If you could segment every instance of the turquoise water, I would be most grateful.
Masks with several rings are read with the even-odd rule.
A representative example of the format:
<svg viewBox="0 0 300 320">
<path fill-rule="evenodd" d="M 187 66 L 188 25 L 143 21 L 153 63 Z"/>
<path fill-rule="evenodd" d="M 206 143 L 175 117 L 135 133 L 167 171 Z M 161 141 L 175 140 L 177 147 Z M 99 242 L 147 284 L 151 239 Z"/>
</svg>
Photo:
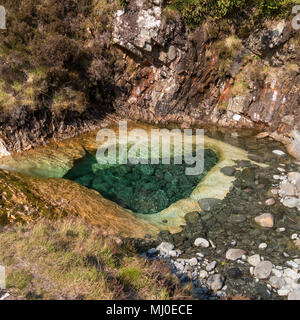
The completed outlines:
<svg viewBox="0 0 300 320">
<path fill-rule="evenodd" d="M 104 197 L 116 203 L 125 208 L 139 213 L 150 214 L 155 214 L 168 207 L 173 203 L 181 199 L 188 198 L 194 189 L 208 172 L 218 161 L 217 155 L 210 149 L 204 151 L 204 169 L 202 174 L 194 176 L 189 176 L 185 174 L 185 169 L 190 166 L 184 163 L 180 165 L 176 164 L 171 159 L 171 164 L 167 165 L 163 164 L 154 165 L 150 164 L 141 164 L 135 165 L 129 164 L 106 167 L 99 165 L 95 157 L 90 154 L 81 159 L 77 160 L 73 167 L 63 178 L 75 181 L 86 187 L 96 190 Z"/>
</svg>

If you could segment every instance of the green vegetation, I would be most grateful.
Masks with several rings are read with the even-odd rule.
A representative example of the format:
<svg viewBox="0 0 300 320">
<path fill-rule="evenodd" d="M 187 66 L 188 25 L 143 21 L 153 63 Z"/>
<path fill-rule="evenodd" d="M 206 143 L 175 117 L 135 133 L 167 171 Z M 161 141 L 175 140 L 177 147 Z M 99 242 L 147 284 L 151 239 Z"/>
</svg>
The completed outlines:
<svg viewBox="0 0 300 320">
<path fill-rule="evenodd" d="M 242 47 L 242 43 L 240 39 L 235 36 L 231 36 L 223 40 L 216 42 L 213 46 L 214 49 L 218 55 L 220 60 L 219 68 L 219 72 L 223 75 L 227 73 L 231 66 L 236 54 L 240 51 Z"/>
<path fill-rule="evenodd" d="M 77 112 L 82 113 L 86 108 L 88 103 L 85 96 L 83 92 L 73 90 L 70 88 L 67 89 L 65 88 L 55 93 L 53 98 L 52 109 L 56 111 L 58 113 L 69 108 L 70 109 Z"/>
<path fill-rule="evenodd" d="M 116 55 L 110 46 L 113 14 L 125 1 L 93 0 L 81 0 L 77 1 L 69 0 L 60 1 L 52 0 L 3 0 L 1 4 L 6 8 L 9 13 L 7 17 L 7 30 L 1 31 L 0 46 L 0 76 L 6 86 L 0 85 L 1 112 L 12 113 L 12 107 L 28 107 L 32 109 L 36 107 L 55 110 L 59 112 L 74 111 L 82 112 L 92 105 L 103 109 L 103 113 L 110 108 L 113 95 L 112 70 Z M 68 103 L 64 103 L 66 99 L 69 99 Z"/>
<path fill-rule="evenodd" d="M 12 93 L 7 93 L 7 92 L 0 89 L 0 105 L 2 109 L 2 110 L 7 111 L 9 110 L 10 112 L 16 105 L 16 100 Z"/>
<path fill-rule="evenodd" d="M 111 299 L 191 299 L 191 287 L 180 287 L 177 278 L 170 274 L 170 270 L 165 263 L 157 261 L 151 263 L 140 257 L 130 245 L 125 243 L 121 246 L 103 236 L 100 230 L 87 225 L 79 219 L 64 219 L 56 222 L 45 220 L 41 220 L 32 226 L 16 225 L 4 228 L 0 234 L 0 264 L 6 266 L 7 274 L 7 286 L 12 297 L 18 297 L 24 299 L 99 299 L 103 300 Z"/>
<path fill-rule="evenodd" d="M 220 106 L 218 106 L 220 110 L 226 111 L 228 107 L 228 102 L 224 101 L 223 101 L 218 105 Z"/>
<path fill-rule="evenodd" d="M 32 277 L 31 273 L 26 270 L 20 270 L 22 271 L 17 271 L 13 273 L 8 274 L 7 281 L 7 288 L 16 288 L 20 290 L 21 290 L 27 287 L 30 282 L 32 278 Z"/>
<path fill-rule="evenodd" d="M 249 1 L 243 0 L 219 0 L 215 1 L 207 0 L 168 0 L 168 6 L 180 12 L 188 25 L 195 27 L 201 24 L 205 19 L 212 19 L 216 20 L 224 18 L 232 19 L 236 18 L 245 13 L 250 12 L 254 9 L 254 14 L 258 17 L 263 18 L 268 16 L 283 15 L 291 12 L 290 10 L 293 4 L 295 4 L 295 0 L 253 0 Z"/>
<path fill-rule="evenodd" d="M 238 77 L 235 82 L 231 92 L 233 96 L 246 95 L 248 91 L 246 83 L 244 80 L 240 80 Z"/>
<path fill-rule="evenodd" d="M 69 112 L 77 114 L 97 109 L 98 113 L 111 111 L 115 92 L 113 75 L 115 69 L 124 68 L 118 63 L 119 53 L 111 45 L 112 22 L 115 11 L 128 5 L 130 1 L 126 0 L 111 1 L 107 0 L 66 0 L 62 1 L 50 0 L 3 0 L 1 4 L 6 8 L 9 13 L 7 17 L 7 29 L 1 32 L 0 47 L 0 103 L 1 115 L 12 114 L 16 108 L 24 107 L 32 110 L 38 108 L 65 114 Z M 210 29 L 216 28 L 210 32 L 219 37 L 219 26 L 226 34 L 230 33 L 229 23 L 222 23 L 220 19 L 228 19 L 239 24 L 237 32 L 238 36 L 247 37 L 251 28 L 258 20 L 268 16 L 285 15 L 290 9 L 295 0 L 220 0 L 216 1 L 204 0 L 168 0 L 163 12 L 166 19 L 171 19 L 175 16 L 181 14 L 188 25 L 195 28 L 205 20 L 217 20 Z M 229 68 L 234 48 L 225 48 L 220 69 L 223 74 Z"/>
<path fill-rule="evenodd" d="M 120 6 L 124 8 L 127 7 L 130 1 L 131 0 L 119 0 Z"/>
<path fill-rule="evenodd" d="M 135 267 L 125 267 L 120 270 L 120 278 L 125 282 L 129 284 L 137 285 L 138 287 L 138 283 L 141 276 L 141 270 Z"/>
<path fill-rule="evenodd" d="M 8 224 L 11 222 L 29 223 L 41 217 L 45 217 L 55 219 L 59 216 L 61 217 L 66 215 L 64 210 L 58 209 L 40 199 L 38 195 L 34 191 L 32 187 L 28 184 L 25 176 L 14 175 L 13 173 L 8 173 L 0 170 L 0 192 L 1 196 L 0 201 L 0 227 Z"/>
</svg>

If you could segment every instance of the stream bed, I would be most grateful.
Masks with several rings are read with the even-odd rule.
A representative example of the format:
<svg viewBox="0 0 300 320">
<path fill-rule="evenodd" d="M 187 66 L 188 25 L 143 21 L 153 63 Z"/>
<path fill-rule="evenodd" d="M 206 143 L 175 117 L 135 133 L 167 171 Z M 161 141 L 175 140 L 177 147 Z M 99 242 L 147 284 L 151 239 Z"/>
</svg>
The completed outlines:
<svg viewBox="0 0 300 320">
<path fill-rule="evenodd" d="M 287 205 L 288 201 L 299 198 L 300 191 L 290 177 L 300 172 L 300 165 L 289 156 L 281 144 L 268 138 L 258 139 L 255 132 L 205 129 L 205 134 L 208 138 L 245 151 L 248 158 L 231 160 L 231 165 L 221 166 L 222 156 L 209 148 L 205 148 L 205 170 L 201 175 L 188 178 L 184 174 L 185 165 L 122 165 L 100 168 L 94 156 L 95 147 L 88 136 L 78 137 L 55 148 L 51 145 L 17 155 L 8 161 L 2 159 L 2 168 L 20 171 L 34 176 L 63 178 L 76 182 L 89 189 L 94 189 L 132 214 L 137 218 L 152 223 L 155 228 L 159 228 L 158 237 L 149 236 L 144 239 L 132 239 L 133 243 L 147 259 L 163 259 L 169 262 L 173 272 L 179 277 L 183 284 L 192 281 L 197 297 L 201 299 L 217 299 L 237 295 L 255 299 L 285 299 L 300 292 L 300 212 L 296 205 Z M 230 185 L 222 197 L 214 197 L 214 192 L 224 183 Z M 284 184 L 291 184 L 295 194 L 285 194 L 281 192 Z M 203 195 L 197 185 L 208 184 L 212 184 L 209 192 Z M 219 178 L 206 180 L 217 167 Z M 267 213 L 267 221 L 259 224 L 257 218 Z M 186 197 L 191 202 L 180 202 Z M 174 215 L 178 216 L 176 221 L 172 220 Z"/>
</svg>

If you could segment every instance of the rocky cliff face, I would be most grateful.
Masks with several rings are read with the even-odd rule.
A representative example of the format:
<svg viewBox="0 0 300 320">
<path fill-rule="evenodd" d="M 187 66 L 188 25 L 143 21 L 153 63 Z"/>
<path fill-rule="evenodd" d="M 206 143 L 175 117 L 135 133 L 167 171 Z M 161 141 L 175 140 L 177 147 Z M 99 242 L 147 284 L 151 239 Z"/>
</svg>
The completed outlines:
<svg viewBox="0 0 300 320">
<path fill-rule="evenodd" d="M 241 21 L 234 25 L 224 21 L 204 23 L 196 29 L 192 31 L 186 26 L 179 13 L 167 11 L 163 0 L 130 0 L 125 8 L 117 10 L 112 21 L 112 34 L 109 27 L 97 34 L 96 29 L 87 28 L 85 48 L 101 46 L 104 31 L 107 46 L 112 43 L 110 49 L 114 56 L 111 60 L 107 49 L 102 52 L 105 57 L 104 61 L 113 61 L 104 73 L 110 75 L 108 101 L 101 103 L 96 99 L 83 115 L 68 109 L 59 115 L 45 107 L 31 111 L 20 107 L 8 119 L 1 115 L 0 124 L 0 134 L 5 143 L 0 148 L 11 150 L 23 150 L 54 137 L 59 139 L 72 136 L 99 125 L 103 119 L 102 109 L 108 110 L 123 118 L 164 125 L 174 122 L 180 124 L 184 127 L 210 125 L 233 128 L 256 128 L 287 144 L 291 154 L 300 159 L 300 107 L 300 33 L 292 29 L 290 21 L 282 20 L 267 21 L 245 34 L 241 32 Z M 90 91 L 81 88 L 92 101 L 97 95 L 97 86 L 93 85 Z M 80 81 L 90 89 L 89 77 L 85 75 Z M 98 61 L 97 53 L 94 49 L 93 60 Z M 105 104 L 114 106 L 106 109 Z"/>
<path fill-rule="evenodd" d="M 206 23 L 192 32 L 187 30 L 179 15 L 168 16 L 164 13 L 162 0 L 152 1 L 134 0 L 124 9 L 116 12 L 113 37 L 115 43 L 124 53 L 123 67 L 125 72 L 115 78 L 117 86 L 121 90 L 117 93 L 116 110 L 120 115 L 133 119 L 163 124 L 173 122 L 181 123 L 183 127 L 193 125 L 206 125 L 211 124 L 224 127 L 241 128 L 255 128 L 268 131 L 276 138 L 288 144 L 292 143 L 291 151 L 295 156 L 300 157 L 297 141 L 297 130 L 300 130 L 300 51 L 299 36 L 292 28 L 290 22 L 283 20 L 268 22 L 254 30 L 243 40 L 236 36 L 236 26 Z"/>
</svg>

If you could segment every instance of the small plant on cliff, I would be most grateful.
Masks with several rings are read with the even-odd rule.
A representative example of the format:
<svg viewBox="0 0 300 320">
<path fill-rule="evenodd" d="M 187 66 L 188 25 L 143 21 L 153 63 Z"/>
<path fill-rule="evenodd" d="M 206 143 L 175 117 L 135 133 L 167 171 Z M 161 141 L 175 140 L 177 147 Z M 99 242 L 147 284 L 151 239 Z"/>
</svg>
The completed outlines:
<svg viewBox="0 0 300 320">
<path fill-rule="evenodd" d="M 240 39 L 235 36 L 232 36 L 217 42 L 212 46 L 218 55 L 220 60 L 219 66 L 219 70 L 221 74 L 225 75 L 227 73 L 231 66 L 234 58 L 236 54 L 240 51 L 242 47 L 242 43 Z"/>
<path fill-rule="evenodd" d="M 129 5 L 130 1 L 128 0 L 118 0 L 120 4 L 121 7 L 124 8 L 125 8 Z"/>
<path fill-rule="evenodd" d="M 0 101 L 1 111 L 10 112 L 15 108 L 16 104 L 16 99 L 12 93 L 8 93 L 5 91 L 0 89 Z"/>
<path fill-rule="evenodd" d="M 219 110 L 226 111 L 228 107 L 228 102 L 224 101 L 222 101 L 218 106 Z"/>
<path fill-rule="evenodd" d="M 53 110 L 58 113 L 62 112 L 63 110 L 70 109 L 73 111 L 77 111 L 77 112 L 81 113 L 85 111 L 87 106 L 87 102 L 84 93 L 67 87 L 60 90 L 56 92 L 55 93 L 53 98 L 52 109 Z"/>
<path fill-rule="evenodd" d="M 238 74 L 236 78 L 233 86 L 231 92 L 233 96 L 242 96 L 246 95 L 248 91 L 246 83 L 244 79 L 244 75 L 241 73 L 239 74 Z"/>
</svg>

